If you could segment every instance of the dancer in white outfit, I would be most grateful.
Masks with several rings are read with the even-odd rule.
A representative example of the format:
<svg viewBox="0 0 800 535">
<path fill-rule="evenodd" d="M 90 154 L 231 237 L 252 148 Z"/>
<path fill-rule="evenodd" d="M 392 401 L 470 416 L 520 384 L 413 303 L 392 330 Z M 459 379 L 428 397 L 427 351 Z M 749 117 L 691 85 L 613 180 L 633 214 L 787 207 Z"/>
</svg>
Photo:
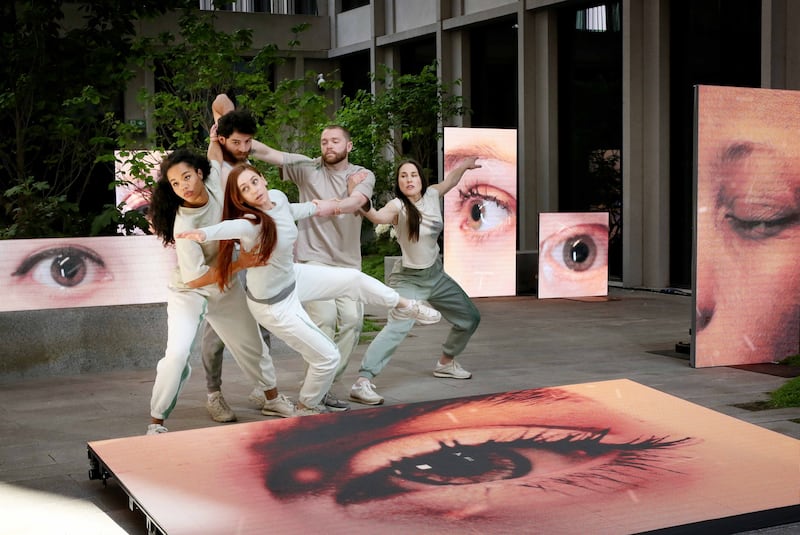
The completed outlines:
<svg viewBox="0 0 800 535">
<path fill-rule="evenodd" d="M 175 243 L 178 265 L 173 275 L 167 298 L 168 338 L 164 357 L 159 360 L 151 400 L 151 421 L 146 434 L 156 434 L 168 431 L 163 424 L 174 408 L 183 385 L 190 375 L 189 357 L 198 328 L 205 317 L 229 349 L 240 368 L 265 393 L 264 415 L 294 416 L 294 404 L 284 396 L 278 394 L 275 371 L 268 349 L 260 334 L 258 326 L 248 309 L 244 292 L 236 277 L 231 278 L 225 291 L 219 290 L 215 265 L 218 252 L 217 242 L 201 245 L 185 240 Z M 221 151 L 214 135 L 208 152 L 213 161 L 187 150 L 176 150 L 161 162 L 161 176 L 155 188 L 150 208 L 155 232 L 166 245 L 172 244 L 178 232 L 219 222 L 222 218 L 223 185 L 220 174 Z M 248 267 L 241 257 L 227 272 L 232 273 Z"/>
<path fill-rule="evenodd" d="M 334 213 L 338 204 L 336 200 L 290 203 L 284 193 L 278 190 L 268 190 L 266 181 L 253 166 L 240 163 L 229 173 L 225 196 L 224 222 L 218 224 L 176 234 L 176 238 L 187 238 L 204 244 L 222 240 L 238 240 L 242 250 L 258 257 L 258 267 L 249 267 L 246 273 L 248 306 L 258 322 L 301 354 L 309 366 L 296 409 L 299 415 L 327 412 L 321 402 L 331 385 L 341 357 L 337 345 L 311 321 L 300 303 L 309 301 L 347 297 L 364 303 L 388 307 L 393 317 L 413 319 L 422 324 L 434 323 L 442 317 L 438 312 L 416 301 L 401 297 L 396 291 L 356 269 L 293 263 L 293 251 L 298 233 L 295 220 L 313 216 L 328 216 Z M 223 241 L 218 259 L 218 282 L 222 288 L 229 285 L 233 242 Z"/>
</svg>

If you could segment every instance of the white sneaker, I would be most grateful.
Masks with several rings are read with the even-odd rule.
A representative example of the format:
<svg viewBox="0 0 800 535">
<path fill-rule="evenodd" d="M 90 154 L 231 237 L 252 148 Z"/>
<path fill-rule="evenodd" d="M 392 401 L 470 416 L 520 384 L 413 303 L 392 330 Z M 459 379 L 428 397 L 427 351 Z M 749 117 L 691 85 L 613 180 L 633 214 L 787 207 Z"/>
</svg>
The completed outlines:
<svg viewBox="0 0 800 535">
<path fill-rule="evenodd" d="M 443 378 L 466 379 L 470 379 L 472 375 L 470 372 L 461 367 L 459 363 L 453 360 L 449 364 L 442 365 L 437 362 L 433 375 L 437 377 Z"/>
<path fill-rule="evenodd" d="M 351 400 L 368 405 L 379 405 L 384 402 L 384 398 L 375 391 L 375 385 L 370 383 L 369 381 L 360 381 L 352 385 L 349 396 Z"/>
<path fill-rule="evenodd" d="M 225 400 L 221 392 L 213 392 L 208 398 L 206 405 L 206 407 L 212 419 L 217 422 L 233 422 L 237 420 L 236 416 Z"/>
<path fill-rule="evenodd" d="M 167 433 L 169 429 L 160 424 L 152 423 L 148 425 L 146 435 L 154 435 L 158 434 Z"/>
<path fill-rule="evenodd" d="M 297 416 L 294 403 L 289 398 L 283 394 L 279 394 L 276 398 L 269 400 L 264 397 L 264 404 L 261 410 L 262 415 L 285 417 L 284 418 Z"/>
<path fill-rule="evenodd" d="M 393 319 L 400 320 L 415 319 L 419 324 L 426 325 L 437 323 L 441 320 L 441 314 L 436 310 L 418 300 L 410 300 L 410 305 L 406 308 L 402 308 L 396 307 L 390 310 L 389 314 Z"/>
<path fill-rule="evenodd" d="M 265 395 L 263 390 L 259 389 L 259 387 L 255 387 L 248 396 L 248 400 L 258 407 L 258 409 L 262 409 L 266 401 Z"/>
</svg>

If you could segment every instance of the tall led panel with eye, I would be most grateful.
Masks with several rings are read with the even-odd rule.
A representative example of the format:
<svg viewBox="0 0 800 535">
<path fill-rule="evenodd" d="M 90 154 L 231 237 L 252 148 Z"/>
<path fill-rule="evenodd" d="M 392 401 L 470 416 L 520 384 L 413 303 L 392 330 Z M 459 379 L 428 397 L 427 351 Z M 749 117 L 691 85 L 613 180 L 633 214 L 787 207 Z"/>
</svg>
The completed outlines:
<svg viewBox="0 0 800 535">
<path fill-rule="evenodd" d="M 444 128 L 444 172 L 445 176 L 465 158 L 477 156 L 479 168 L 467 171 L 457 185 L 444 196 L 444 269 L 471 297 L 516 296 L 517 164 L 517 131 L 511 129 L 461 128 Z"/>
</svg>

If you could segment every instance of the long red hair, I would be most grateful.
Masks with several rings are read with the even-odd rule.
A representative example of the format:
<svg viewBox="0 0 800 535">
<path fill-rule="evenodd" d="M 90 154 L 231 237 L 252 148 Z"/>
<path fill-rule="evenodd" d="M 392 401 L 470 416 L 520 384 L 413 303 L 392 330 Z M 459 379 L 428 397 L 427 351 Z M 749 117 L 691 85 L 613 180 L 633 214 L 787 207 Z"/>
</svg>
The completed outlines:
<svg viewBox="0 0 800 535">
<path fill-rule="evenodd" d="M 277 230 L 275 222 L 270 216 L 259 209 L 246 203 L 238 187 L 238 177 L 245 171 L 252 171 L 261 176 L 260 172 L 254 167 L 248 164 L 237 164 L 229 173 L 225 190 L 225 197 L 223 207 L 223 220 L 242 219 L 247 219 L 254 225 L 261 224 L 260 238 L 256 249 L 259 266 L 267 263 L 276 245 L 277 239 Z M 217 282 L 221 290 L 225 290 L 232 275 L 231 268 L 233 258 L 234 244 L 239 240 L 223 240 L 220 244 L 218 256 L 218 277 Z"/>
</svg>

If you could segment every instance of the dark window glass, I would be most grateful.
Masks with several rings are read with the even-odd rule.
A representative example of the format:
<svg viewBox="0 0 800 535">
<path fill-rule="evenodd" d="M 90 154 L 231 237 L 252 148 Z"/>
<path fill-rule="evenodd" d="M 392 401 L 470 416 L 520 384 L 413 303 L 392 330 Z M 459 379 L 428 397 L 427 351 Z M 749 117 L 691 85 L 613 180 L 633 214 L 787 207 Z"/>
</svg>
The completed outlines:
<svg viewBox="0 0 800 535">
<path fill-rule="evenodd" d="M 761 66 L 760 53 L 761 0 L 673 0 L 669 3 L 671 24 L 670 45 L 670 225 L 670 285 L 677 287 L 691 288 L 692 237 L 694 97 L 693 88 L 696 84 L 747 87 L 760 87 Z"/>
<path fill-rule="evenodd" d="M 622 279 L 622 178 L 621 159 L 622 137 L 622 43 L 620 2 L 597 3 L 593 2 L 563 8 L 558 12 L 559 162 L 559 211 L 568 212 L 608 211 L 610 216 L 609 257 L 609 278 Z"/>
<path fill-rule="evenodd" d="M 356 8 L 365 6 L 370 4 L 370 0 L 342 0 L 341 5 L 341 12 L 345 12 Z"/>
</svg>

